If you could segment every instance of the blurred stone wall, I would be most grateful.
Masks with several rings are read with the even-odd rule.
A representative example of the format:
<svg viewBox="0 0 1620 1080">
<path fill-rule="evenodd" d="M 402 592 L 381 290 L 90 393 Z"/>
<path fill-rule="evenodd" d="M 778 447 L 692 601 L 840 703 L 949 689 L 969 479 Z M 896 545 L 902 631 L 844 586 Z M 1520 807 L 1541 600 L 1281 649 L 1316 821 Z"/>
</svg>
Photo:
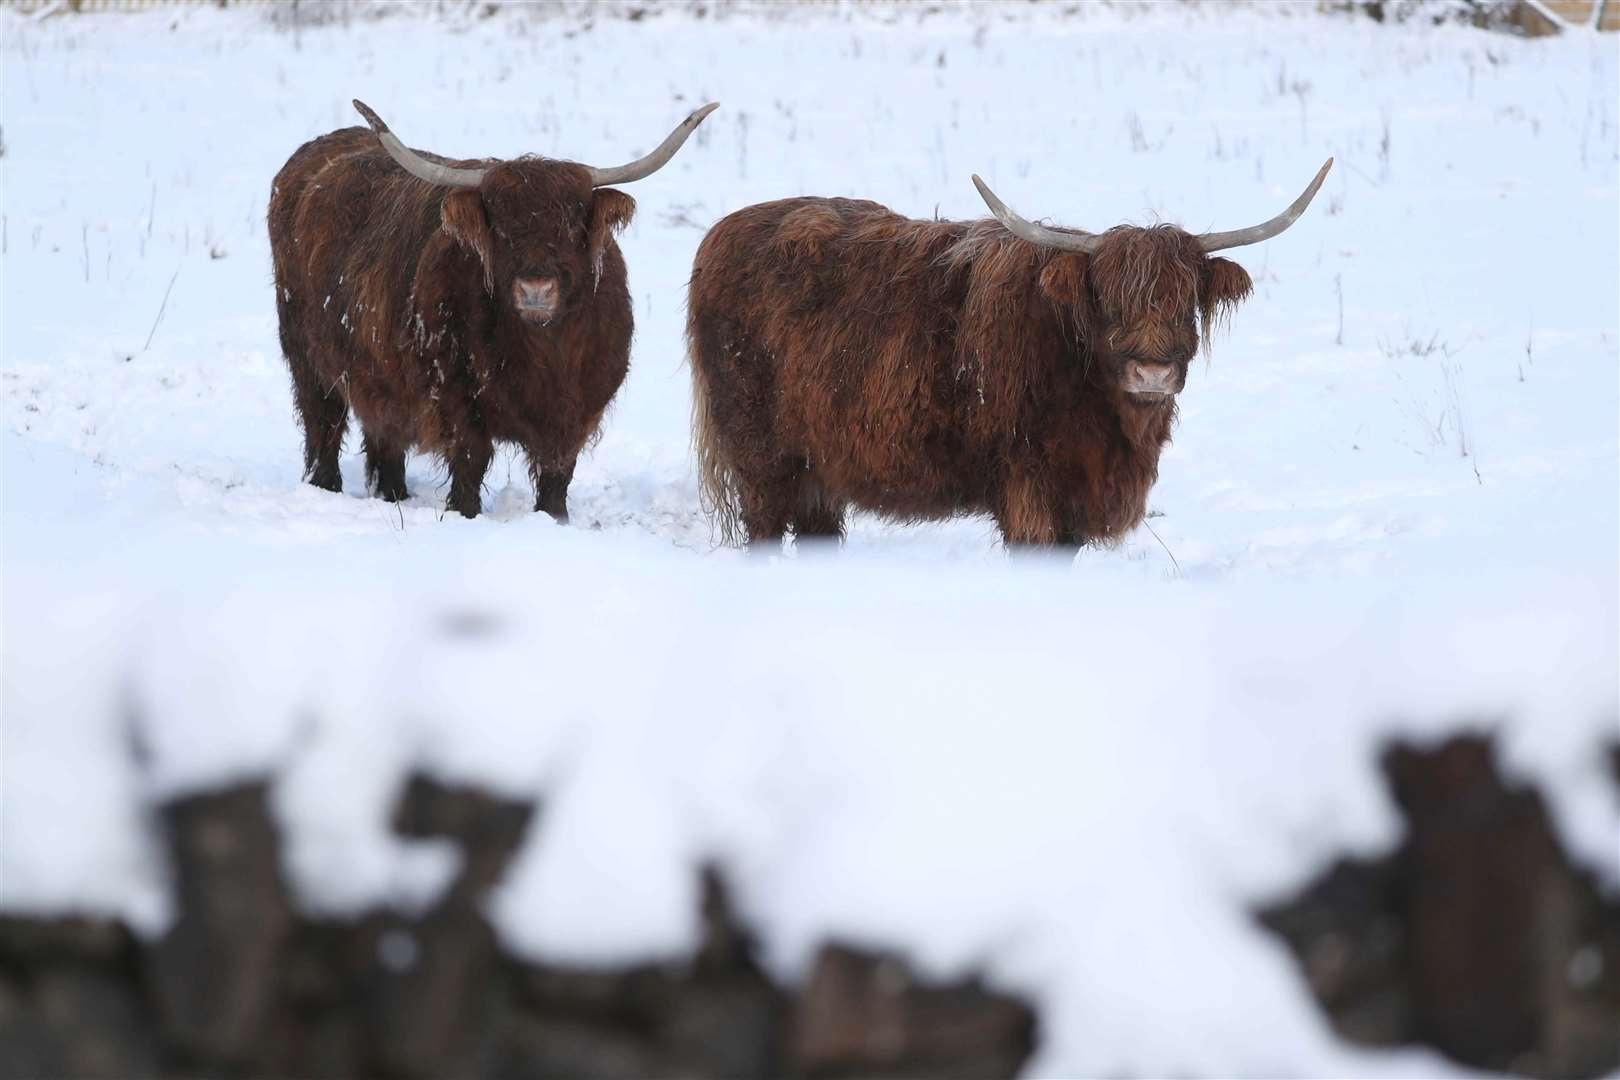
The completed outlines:
<svg viewBox="0 0 1620 1080">
<path fill-rule="evenodd" d="M 480 907 L 537 817 L 535 807 L 417 777 L 406 786 L 393 825 L 403 836 L 450 839 L 462 851 L 461 873 L 432 908 L 415 917 L 384 910 L 342 921 L 301 914 L 284 880 L 266 782 L 169 802 L 155 812 L 167 845 L 178 919 L 160 940 L 141 941 L 118 922 L 85 918 L 0 917 L 0 1078 L 255 1077 L 518 1077 L 1013 1076 L 1035 1046 L 1035 1015 L 1027 1004 L 969 981 L 934 985 L 915 978 L 904 957 L 829 943 L 819 951 L 803 986 L 780 985 L 756 964 L 754 940 L 734 915 L 718 871 L 701 868 L 700 945 L 688 958 L 611 970 L 583 969 L 515 958 L 497 940 Z"/>
<path fill-rule="evenodd" d="M 119 922 L 80 917 L 0 916 L 0 1078 L 347 1076 L 389 1077 L 1013 1077 L 1035 1049 L 1039 1019 L 1032 1005 L 972 979 L 942 985 L 917 978 L 903 954 L 825 943 L 802 985 L 782 985 L 760 967 L 754 936 L 736 917 L 719 870 L 700 866 L 699 946 L 679 961 L 590 970 L 510 955 L 482 915 L 482 902 L 532 828 L 544 829 L 544 809 L 417 776 L 404 787 L 392 826 L 404 837 L 448 839 L 461 850 L 460 874 L 430 909 L 413 916 L 385 909 L 342 920 L 302 914 L 284 878 L 267 780 L 170 802 L 152 811 L 166 846 L 177 920 L 161 938 L 141 941 Z M 1436 747 L 1391 746 L 1381 765 L 1406 833 L 1385 857 L 1301 868 L 1302 890 L 1259 906 L 1256 933 L 1275 933 L 1299 961 L 1302 993 L 1313 995 L 1342 1039 L 1366 1047 L 1428 1046 L 1472 1067 L 1538 1077 L 1594 1077 L 1620 1069 L 1620 900 L 1562 851 L 1539 792 L 1503 778 L 1488 738 L 1464 734 Z M 1620 794 L 1620 746 L 1610 761 Z"/>
</svg>

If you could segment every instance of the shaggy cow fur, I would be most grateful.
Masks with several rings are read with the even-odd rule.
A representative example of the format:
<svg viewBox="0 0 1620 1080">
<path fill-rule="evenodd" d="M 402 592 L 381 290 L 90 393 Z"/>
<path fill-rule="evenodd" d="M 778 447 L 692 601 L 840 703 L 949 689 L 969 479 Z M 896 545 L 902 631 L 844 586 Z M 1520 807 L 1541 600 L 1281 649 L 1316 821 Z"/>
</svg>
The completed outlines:
<svg viewBox="0 0 1620 1080">
<path fill-rule="evenodd" d="M 618 190 L 592 187 L 590 171 L 579 164 L 538 158 L 454 164 L 490 169 L 477 189 L 440 187 L 415 178 L 393 162 L 371 131 L 356 126 L 319 137 L 296 151 L 276 178 L 268 210 L 280 333 L 304 432 L 306 477 L 319 488 L 341 490 L 338 456 L 352 409 L 362 430 L 368 480 L 380 497 L 406 499 L 404 456 L 414 446 L 442 457 L 450 476 L 449 508 L 472 518 L 480 510 L 480 489 L 496 440 L 517 443 L 527 454 L 537 493 L 536 508 L 565 521 L 567 492 L 576 459 L 626 375 L 633 322 L 625 265 L 612 235 L 631 219 L 635 201 Z M 552 282 L 558 308 L 545 323 L 521 317 L 516 309 L 520 280 Z"/>
<path fill-rule="evenodd" d="M 688 334 L 694 389 L 694 435 L 705 496 L 726 539 L 774 542 L 791 530 L 796 537 L 842 537 L 845 508 L 855 505 L 904 522 L 977 512 L 993 515 L 1009 545 L 1112 544 L 1140 522 L 1175 415 L 1174 395 L 1138 396 L 1124 390 L 1129 365 L 1168 363 L 1178 391 L 1202 336 L 1251 290 L 1250 278 L 1238 264 L 1205 254 L 1194 237 L 1174 226 L 1113 228 L 1092 256 L 1036 247 L 991 221 L 911 221 L 867 200 L 796 198 L 748 207 L 716 223 L 698 249 L 690 288 Z"/>
</svg>

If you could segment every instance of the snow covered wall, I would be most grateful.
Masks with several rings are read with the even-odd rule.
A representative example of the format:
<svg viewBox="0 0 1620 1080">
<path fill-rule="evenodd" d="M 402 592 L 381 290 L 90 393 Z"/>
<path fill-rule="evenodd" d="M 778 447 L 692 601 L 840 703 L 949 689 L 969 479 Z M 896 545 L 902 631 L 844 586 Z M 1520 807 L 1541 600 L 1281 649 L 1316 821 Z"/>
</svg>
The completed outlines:
<svg viewBox="0 0 1620 1080">
<path fill-rule="evenodd" d="M 1211 1074 L 1444 1074 L 1438 1056 L 1356 1052 L 1333 1038 L 1285 952 L 1249 915 L 1342 854 L 1383 852 L 1396 822 L 1374 767 L 1386 738 L 1494 730 L 1511 773 L 1540 783 L 1566 847 L 1615 888 L 1617 814 L 1600 753 L 1618 735 L 1620 145 L 1616 41 L 1580 34 L 1527 42 L 1456 27 L 1381 26 L 1285 8 L 860 7 L 649 10 L 640 18 L 548 8 L 352 17 L 294 31 L 249 11 L 190 10 L 32 22 L 3 11 L 3 727 L 0 731 L 0 905 L 10 912 L 106 911 L 156 934 L 170 920 L 163 862 L 137 808 L 158 799 L 270 774 L 296 898 L 317 913 L 427 905 L 455 871 L 452 852 L 387 831 L 397 787 L 411 769 L 542 802 L 544 814 L 488 909 L 512 949 L 603 965 L 690 949 L 697 862 L 721 863 L 774 971 L 792 978 L 826 937 L 888 944 L 943 978 L 975 968 L 1039 1005 L 1041 1042 L 1032 1075 L 1189 1071 Z M 1273 214 L 1329 154 L 1339 162 L 1309 215 L 1282 238 L 1239 254 L 1257 289 L 1191 376 L 1145 529 L 1114 551 L 1009 563 L 985 520 L 904 528 L 856 517 L 845 549 L 756 561 L 713 546 L 688 454 L 682 287 L 702 228 L 739 205 L 796 193 L 868 196 L 915 215 L 980 216 L 972 171 L 1023 210 L 1087 228 L 1163 217 L 1201 230 Z M 446 153 L 626 159 L 700 100 L 724 103 L 668 169 L 635 188 L 640 211 L 623 239 L 638 323 L 631 375 L 573 486 L 571 528 L 535 514 L 522 461 L 497 458 L 477 521 L 442 516 L 445 480 L 433 461 L 412 458 L 404 507 L 365 498 L 359 455 L 344 455 L 344 496 L 299 484 L 299 436 L 276 340 L 263 214 L 271 175 L 301 141 L 351 121 L 352 96 L 374 104 L 409 142 Z"/>
</svg>

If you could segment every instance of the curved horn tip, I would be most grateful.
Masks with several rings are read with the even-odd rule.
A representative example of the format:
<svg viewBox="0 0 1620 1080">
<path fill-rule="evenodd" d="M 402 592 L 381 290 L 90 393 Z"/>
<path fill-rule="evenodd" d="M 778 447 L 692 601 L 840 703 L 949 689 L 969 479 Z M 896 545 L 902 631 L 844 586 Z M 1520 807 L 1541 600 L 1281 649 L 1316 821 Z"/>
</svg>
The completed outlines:
<svg viewBox="0 0 1620 1080">
<path fill-rule="evenodd" d="M 711 102 L 692 111 L 651 152 L 632 162 L 609 168 L 589 166 L 593 187 L 601 187 L 613 184 L 626 183 L 645 178 L 662 168 L 676 154 L 703 119 L 719 107 L 719 102 Z"/>
<path fill-rule="evenodd" d="M 978 174 L 972 174 L 971 179 L 977 190 L 992 212 L 999 216 L 1004 207 L 1000 200 L 988 187 Z"/>
<path fill-rule="evenodd" d="M 1299 199 L 1306 205 L 1313 200 L 1335 160 L 1331 156 L 1321 167 Z M 1303 212 L 1305 205 L 1299 205 L 1299 212 Z"/>
<path fill-rule="evenodd" d="M 376 134 L 381 135 L 389 132 L 388 126 L 370 107 L 358 99 L 352 99 L 352 104 Z"/>
<path fill-rule="evenodd" d="M 1242 229 L 1202 234 L 1198 239 L 1206 253 L 1259 243 L 1272 238 L 1286 230 L 1301 216 L 1317 195 L 1334 160 L 1331 156 L 1321 167 L 1307 186 L 1283 212 L 1261 224 Z"/>
</svg>

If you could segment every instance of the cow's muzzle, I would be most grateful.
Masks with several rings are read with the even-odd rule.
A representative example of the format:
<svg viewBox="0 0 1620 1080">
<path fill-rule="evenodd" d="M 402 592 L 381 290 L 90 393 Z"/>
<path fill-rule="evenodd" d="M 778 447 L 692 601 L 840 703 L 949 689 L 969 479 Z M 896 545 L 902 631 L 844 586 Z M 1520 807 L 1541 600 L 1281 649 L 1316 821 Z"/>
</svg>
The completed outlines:
<svg viewBox="0 0 1620 1080">
<path fill-rule="evenodd" d="M 512 290 L 513 305 L 520 317 L 531 323 L 544 324 L 556 316 L 560 308 L 561 292 L 558 280 L 553 277 L 514 278 Z"/>
<path fill-rule="evenodd" d="M 1124 374 L 1123 387 L 1127 393 L 1149 398 L 1173 396 L 1183 388 L 1184 376 L 1181 365 L 1171 362 L 1160 363 L 1135 359 L 1131 359 L 1126 362 Z"/>
</svg>

